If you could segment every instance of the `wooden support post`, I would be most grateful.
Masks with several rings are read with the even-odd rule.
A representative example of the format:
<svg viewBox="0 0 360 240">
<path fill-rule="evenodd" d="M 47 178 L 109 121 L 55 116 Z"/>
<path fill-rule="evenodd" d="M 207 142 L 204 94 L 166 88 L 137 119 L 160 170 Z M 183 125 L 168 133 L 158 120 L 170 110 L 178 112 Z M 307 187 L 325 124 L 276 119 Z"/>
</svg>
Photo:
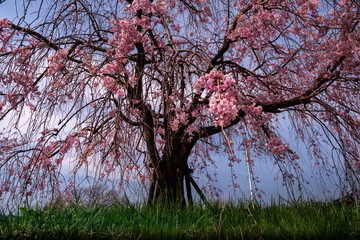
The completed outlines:
<svg viewBox="0 0 360 240">
<path fill-rule="evenodd" d="M 203 202 L 208 206 L 210 206 L 206 198 L 199 187 L 198 186 L 194 180 L 190 175 L 189 177 L 190 183 L 192 184 L 195 190 L 196 190 L 200 197 Z"/>
<path fill-rule="evenodd" d="M 188 171 L 185 175 L 185 179 L 186 187 L 187 194 L 188 204 L 191 206 L 193 206 L 192 192 L 191 189 L 190 177 L 191 177 L 189 172 Z"/>
</svg>

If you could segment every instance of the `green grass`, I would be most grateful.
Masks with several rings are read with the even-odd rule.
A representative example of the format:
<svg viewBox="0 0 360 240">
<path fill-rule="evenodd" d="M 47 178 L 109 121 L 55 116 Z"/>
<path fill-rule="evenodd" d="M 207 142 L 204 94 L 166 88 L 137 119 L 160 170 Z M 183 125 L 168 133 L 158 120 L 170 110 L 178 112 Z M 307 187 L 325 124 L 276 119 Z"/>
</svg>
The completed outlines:
<svg viewBox="0 0 360 240">
<path fill-rule="evenodd" d="M 127 239 L 360 239 L 360 212 L 357 203 L 350 205 L 335 203 L 304 202 L 291 205 L 280 204 L 264 207 L 256 204 L 249 207 L 242 203 L 234 204 L 213 203 L 210 207 L 197 206 L 185 208 L 167 208 L 157 205 L 152 207 L 136 205 L 130 205 L 105 208 L 83 209 L 81 207 L 51 208 L 40 210 L 35 210 L 24 208 L 19 208 L 20 214 L 0 215 L 0 239 Z"/>
</svg>

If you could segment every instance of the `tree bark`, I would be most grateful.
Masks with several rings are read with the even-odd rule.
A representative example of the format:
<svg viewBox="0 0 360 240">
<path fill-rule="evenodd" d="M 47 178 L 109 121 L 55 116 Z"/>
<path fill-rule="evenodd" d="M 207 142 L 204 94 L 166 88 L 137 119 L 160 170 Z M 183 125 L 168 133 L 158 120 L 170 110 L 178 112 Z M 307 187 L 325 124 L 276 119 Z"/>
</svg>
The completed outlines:
<svg viewBox="0 0 360 240">
<path fill-rule="evenodd" d="M 185 196 L 186 194 L 188 204 L 192 206 L 193 200 L 191 190 L 191 186 L 192 184 L 204 202 L 206 200 L 200 189 L 190 175 L 190 170 L 187 163 L 191 150 L 190 145 L 184 145 L 182 146 L 178 146 L 170 151 L 170 155 L 162 157 L 160 164 L 156 167 L 153 168 L 151 184 L 149 191 L 148 204 L 150 205 L 155 202 L 165 203 L 170 205 L 174 204 L 184 206 L 186 205 L 186 200 Z"/>
</svg>

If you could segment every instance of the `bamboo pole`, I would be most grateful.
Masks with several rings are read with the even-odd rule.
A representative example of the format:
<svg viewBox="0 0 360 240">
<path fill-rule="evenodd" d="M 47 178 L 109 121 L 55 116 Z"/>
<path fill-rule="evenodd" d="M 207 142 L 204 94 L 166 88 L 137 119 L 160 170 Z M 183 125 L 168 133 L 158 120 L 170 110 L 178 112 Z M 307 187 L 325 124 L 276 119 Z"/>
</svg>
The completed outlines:
<svg viewBox="0 0 360 240">
<path fill-rule="evenodd" d="M 250 166 L 251 162 L 250 155 L 250 147 L 246 138 L 244 138 L 245 149 L 246 155 L 246 160 L 248 173 L 249 185 L 251 197 L 251 201 L 253 201 L 254 200 L 253 189 L 251 178 L 252 178 Z"/>
</svg>

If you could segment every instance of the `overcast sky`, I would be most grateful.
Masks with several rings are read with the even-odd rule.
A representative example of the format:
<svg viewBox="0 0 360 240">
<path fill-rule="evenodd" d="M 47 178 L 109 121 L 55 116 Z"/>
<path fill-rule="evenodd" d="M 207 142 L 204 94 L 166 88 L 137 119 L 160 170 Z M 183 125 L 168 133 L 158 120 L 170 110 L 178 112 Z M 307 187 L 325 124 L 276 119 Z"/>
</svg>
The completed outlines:
<svg viewBox="0 0 360 240">
<path fill-rule="evenodd" d="M 0 18 L 7 18 L 11 20 L 15 17 L 16 17 L 16 10 L 14 0 L 5 0 L 5 2 L 1 3 L 0 6 Z"/>
</svg>

